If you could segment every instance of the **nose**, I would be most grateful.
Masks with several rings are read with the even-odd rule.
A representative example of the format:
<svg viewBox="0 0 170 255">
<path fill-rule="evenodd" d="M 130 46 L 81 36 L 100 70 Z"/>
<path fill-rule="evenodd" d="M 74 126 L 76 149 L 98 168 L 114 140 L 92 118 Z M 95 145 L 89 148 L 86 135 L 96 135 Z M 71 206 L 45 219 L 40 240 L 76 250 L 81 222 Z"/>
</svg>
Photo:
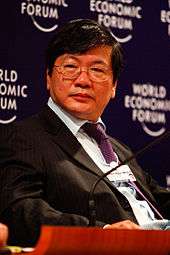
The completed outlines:
<svg viewBox="0 0 170 255">
<path fill-rule="evenodd" d="M 75 84 L 80 86 L 87 87 L 91 86 L 91 80 L 89 78 L 88 74 L 86 70 L 81 70 L 80 74 L 79 75 L 75 81 Z"/>
</svg>

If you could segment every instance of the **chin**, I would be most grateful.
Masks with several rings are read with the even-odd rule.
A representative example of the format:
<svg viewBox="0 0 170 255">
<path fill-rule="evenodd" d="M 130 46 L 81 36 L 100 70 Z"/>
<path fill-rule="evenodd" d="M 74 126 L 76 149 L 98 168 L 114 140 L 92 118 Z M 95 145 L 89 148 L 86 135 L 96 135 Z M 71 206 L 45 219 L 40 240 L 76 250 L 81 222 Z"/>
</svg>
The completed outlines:
<svg viewBox="0 0 170 255">
<path fill-rule="evenodd" d="M 73 115 L 77 118 L 84 120 L 85 120 L 94 121 L 92 122 L 98 121 L 96 120 L 100 117 L 93 114 L 85 112 L 74 112 Z"/>
</svg>

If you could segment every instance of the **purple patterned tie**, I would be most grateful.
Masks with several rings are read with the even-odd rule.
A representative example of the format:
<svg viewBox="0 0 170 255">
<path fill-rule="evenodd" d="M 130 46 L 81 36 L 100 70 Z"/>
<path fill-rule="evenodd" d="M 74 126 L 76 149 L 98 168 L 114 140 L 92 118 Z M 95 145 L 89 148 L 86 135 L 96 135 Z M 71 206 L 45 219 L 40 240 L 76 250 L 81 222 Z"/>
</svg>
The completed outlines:
<svg viewBox="0 0 170 255">
<path fill-rule="evenodd" d="M 85 132 L 91 137 L 95 139 L 98 144 L 99 147 L 107 163 L 109 163 L 113 161 L 117 161 L 117 159 L 114 151 L 113 150 L 111 143 L 109 140 L 108 136 L 106 134 L 104 129 L 101 124 L 97 123 L 98 124 L 85 123 L 82 127 Z"/>
</svg>

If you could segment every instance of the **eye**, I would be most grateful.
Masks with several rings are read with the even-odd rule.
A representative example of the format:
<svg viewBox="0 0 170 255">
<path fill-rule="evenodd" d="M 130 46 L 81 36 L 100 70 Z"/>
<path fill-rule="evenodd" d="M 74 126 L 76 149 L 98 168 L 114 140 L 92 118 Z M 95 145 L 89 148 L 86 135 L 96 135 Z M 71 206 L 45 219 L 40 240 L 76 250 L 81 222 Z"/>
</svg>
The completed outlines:
<svg viewBox="0 0 170 255">
<path fill-rule="evenodd" d="M 63 63 L 63 68 L 66 70 L 76 70 L 78 67 L 76 64 L 66 63 L 64 65 Z"/>
<path fill-rule="evenodd" d="M 107 72 L 106 71 L 104 68 L 98 67 L 91 67 L 90 70 L 91 71 L 95 73 L 99 73 L 103 74 Z"/>
</svg>

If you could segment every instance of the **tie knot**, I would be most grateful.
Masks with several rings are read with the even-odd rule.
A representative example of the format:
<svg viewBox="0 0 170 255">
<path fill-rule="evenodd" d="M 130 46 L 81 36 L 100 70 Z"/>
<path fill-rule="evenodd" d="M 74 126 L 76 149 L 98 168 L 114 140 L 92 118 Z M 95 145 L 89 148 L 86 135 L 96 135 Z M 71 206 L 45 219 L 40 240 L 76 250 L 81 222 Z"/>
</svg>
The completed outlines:
<svg viewBox="0 0 170 255">
<path fill-rule="evenodd" d="M 102 143 L 101 142 L 101 140 L 106 139 L 107 139 L 107 136 L 104 129 L 100 123 L 85 123 L 82 128 L 83 128 L 84 131 L 91 137 L 95 139 L 98 144 Z"/>
</svg>

